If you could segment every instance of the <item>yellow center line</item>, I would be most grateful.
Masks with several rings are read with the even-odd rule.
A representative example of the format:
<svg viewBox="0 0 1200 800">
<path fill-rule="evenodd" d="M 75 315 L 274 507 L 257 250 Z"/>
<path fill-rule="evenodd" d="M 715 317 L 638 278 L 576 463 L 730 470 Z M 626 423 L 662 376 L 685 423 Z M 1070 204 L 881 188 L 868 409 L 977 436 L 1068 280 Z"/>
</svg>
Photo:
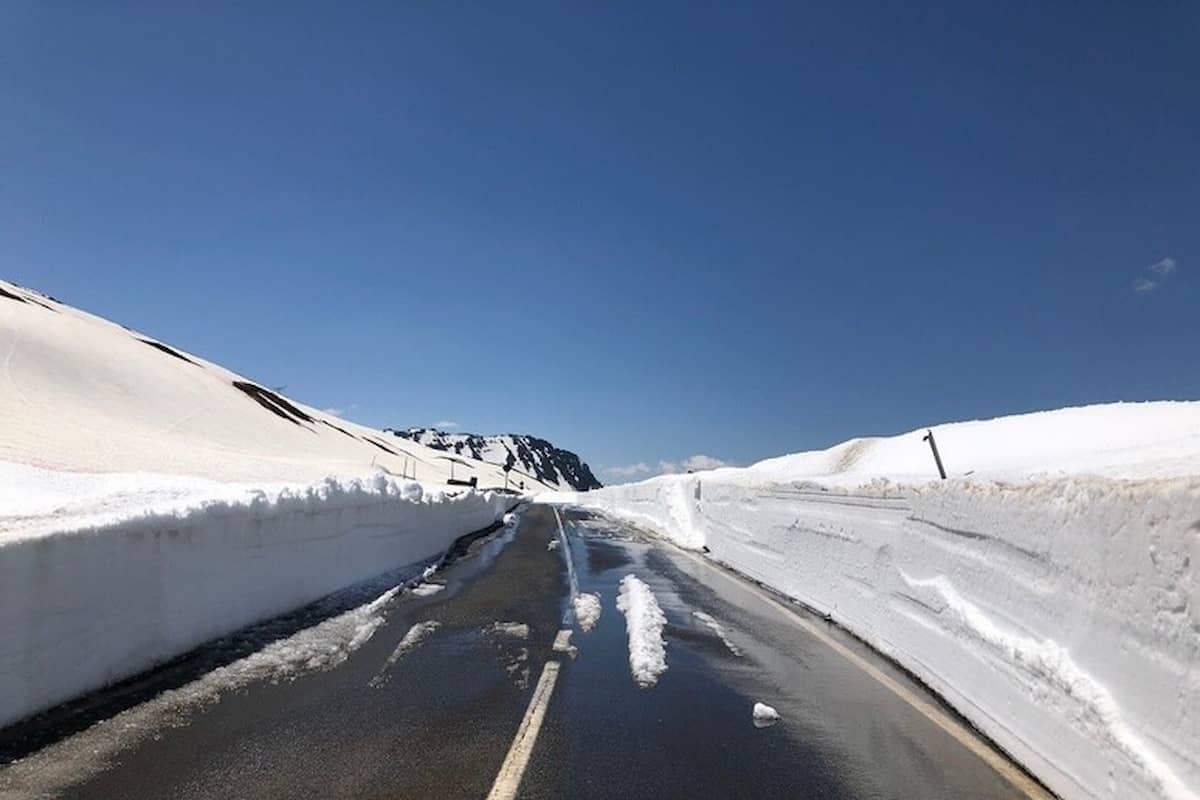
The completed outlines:
<svg viewBox="0 0 1200 800">
<path fill-rule="evenodd" d="M 560 668 L 560 662 L 553 660 L 546 662 L 532 696 L 528 708 L 486 800 L 512 800 L 516 797 L 521 781 L 526 770 L 551 697 L 555 686 Z M 556 652 L 560 640 L 564 643 L 569 640 L 570 630 L 560 631 L 556 641 Z"/>
</svg>

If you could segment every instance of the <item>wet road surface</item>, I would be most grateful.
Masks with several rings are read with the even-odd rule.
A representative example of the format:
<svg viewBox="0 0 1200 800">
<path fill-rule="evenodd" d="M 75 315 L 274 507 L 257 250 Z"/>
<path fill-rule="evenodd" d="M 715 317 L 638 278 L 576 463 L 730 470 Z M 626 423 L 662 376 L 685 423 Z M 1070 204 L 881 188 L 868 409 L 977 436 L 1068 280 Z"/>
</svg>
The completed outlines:
<svg viewBox="0 0 1200 800">
<path fill-rule="evenodd" d="M 140 685 L 139 703 L 115 704 L 107 720 L 65 737 L 81 725 L 60 724 L 60 737 L 37 731 L 38 748 L 0 770 L 0 797 L 139 798 L 408 798 L 488 796 L 527 713 L 546 662 L 558 670 L 515 794 L 521 798 L 738 797 L 837 798 L 1022 798 L 1029 794 L 973 749 L 846 656 L 847 652 L 936 709 L 938 702 L 852 637 L 798 610 L 783 610 L 764 592 L 710 564 L 614 523 L 575 512 L 561 511 L 566 548 L 554 509 L 536 505 L 524 511 L 519 525 L 474 544 L 470 552 L 430 579 L 441 591 L 391 592 L 386 584 L 369 587 L 356 606 L 187 683 L 177 680 L 155 697 L 153 677 Z M 631 573 L 647 584 L 665 615 L 666 669 L 652 686 L 640 686 L 631 675 L 625 616 L 616 607 L 619 582 Z M 573 582 L 577 591 L 600 595 L 601 616 L 592 631 L 582 632 L 570 612 Z M 757 700 L 777 708 L 782 720 L 768 728 L 754 725 L 750 711 Z M 553 652 L 553 642 L 561 629 L 570 629 L 574 653 Z"/>
</svg>

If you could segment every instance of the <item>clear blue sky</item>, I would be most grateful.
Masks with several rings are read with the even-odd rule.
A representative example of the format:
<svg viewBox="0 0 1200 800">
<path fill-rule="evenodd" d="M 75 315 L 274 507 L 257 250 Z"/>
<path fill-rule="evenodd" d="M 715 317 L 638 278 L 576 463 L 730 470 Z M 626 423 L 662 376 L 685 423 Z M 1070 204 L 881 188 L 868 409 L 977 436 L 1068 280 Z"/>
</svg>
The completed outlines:
<svg viewBox="0 0 1200 800">
<path fill-rule="evenodd" d="M 736 463 L 933 422 L 1100 401 L 1200 397 L 1200 6 L 1186 3 L 711 4 L 693 3 L 71 3 L 33 1 L 0 6 L 0 258 L 0 274 L 213 359 L 304 401 L 379 427 L 454 421 L 469 431 L 532 431 L 578 451 L 597 468 L 707 454 Z"/>
</svg>

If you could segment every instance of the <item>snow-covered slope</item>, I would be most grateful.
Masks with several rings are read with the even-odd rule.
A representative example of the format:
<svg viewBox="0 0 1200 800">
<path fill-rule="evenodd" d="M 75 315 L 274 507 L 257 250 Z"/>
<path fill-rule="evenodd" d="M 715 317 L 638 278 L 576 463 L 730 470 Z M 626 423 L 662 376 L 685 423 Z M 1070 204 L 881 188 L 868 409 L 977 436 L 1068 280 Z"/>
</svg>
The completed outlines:
<svg viewBox="0 0 1200 800">
<path fill-rule="evenodd" d="M 146 472 L 204 477 L 219 481 L 314 481 L 331 475 L 364 477 L 379 471 L 431 483 L 444 483 L 451 470 L 447 455 L 311 408 L 203 359 L 116 324 L 0 281 L 0 419 L 6 421 L 0 435 L 0 460 L 81 472 Z M 502 486 L 504 477 L 498 466 L 468 459 L 471 464 L 454 466 L 456 478 L 478 477 L 480 488 Z M 526 481 L 536 486 L 536 476 L 525 474 Z"/>
<path fill-rule="evenodd" d="M 1122 479 L 1139 479 L 1193 475 L 1200 471 L 1200 402 L 1153 402 L 1149 403 L 1117 403 L 1044 411 L 985 420 L 942 424 L 932 429 L 948 476 L 1018 480 L 1074 475 L 1088 475 Z M 830 485 L 853 486 L 876 478 L 916 485 L 938 476 L 926 436 L 927 428 L 897 436 L 854 439 L 827 450 L 794 454 L 766 460 L 744 470 L 752 481 L 812 478 Z"/>
<path fill-rule="evenodd" d="M 588 466 L 573 452 L 556 447 L 546 440 L 534 436 L 517 434 L 483 435 L 464 433 L 451 433 L 431 428 L 416 427 L 403 430 L 388 430 L 396 436 L 434 449 L 451 452 L 477 460 L 499 465 L 512 464 L 518 470 L 537 477 L 542 483 L 553 485 L 559 488 L 585 491 L 602 487 Z"/>
<path fill-rule="evenodd" d="M 547 495 L 545 499 L 584 505 L 648 528 L 687 547 L 708 549 L 714 558 L 833 618 L 908 669 L 1061 795 L 1068 798 L 1200 798 L 1200 467 L 1200 402 L 1097 405 L 932 428 L 951 480 L 940 481 L 923 430 L 895 437 L 854 440 L 823 451 L 783 456 L 747 468 L 668 476 L 582 494 Z"/>
<path fill-rule="evenodd" d="M 511 506 L 515 498 L 483 490 L 504 485 L 500 467 L 440 452 L 309 408 L 213 363 L 26 289 L 0 281 L 0 726 L 155 664 L 212 638 L 383 573 L 434 560 L 459 536 L 492 524 Z M 458 480 L 476 478 L 480 492 L 446 484 L 452 467 Z M 536 476 L 518 473 L 529 488 L 539 487 Z"/>
</svg>

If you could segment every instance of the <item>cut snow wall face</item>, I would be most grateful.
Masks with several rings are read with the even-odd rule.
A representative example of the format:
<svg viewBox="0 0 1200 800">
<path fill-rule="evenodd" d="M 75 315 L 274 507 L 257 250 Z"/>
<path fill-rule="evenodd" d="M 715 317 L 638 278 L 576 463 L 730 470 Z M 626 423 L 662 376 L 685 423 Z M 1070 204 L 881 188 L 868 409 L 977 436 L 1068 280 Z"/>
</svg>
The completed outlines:
<svg viewBox="0 0 1200 800">
<path fill-rule="evenodd" d="M 418 497 L 392 485 L 371 488 L 329 482 L 318 489 L 247 503 L 213 503 L 185 514 L 148 516 L 75 532 L 0 543 L 0 726 L 139 672 L 218 637 L 317 600 L 327 594 L 397 568 L 438 558 L 458 536 L 490 526 L 504 512 L 511 499 L 486 492 Z"/>
<path fill-rule="evenodd" d="M 895 484 L 846 492 L 788 484 L 753 486 L 680 475 L 578 495 L 569 498 L 655 531 L 691 548 L 707 545 L 713 557 L 831 617 L 912 672 L 1054 790 L 1067 798 L 1185 798 L 1200 794 L 1200 479 L 1124 482 L 1083 478 L 1022 485 L 952 482 L 898 491 Z"/>
</svg>

